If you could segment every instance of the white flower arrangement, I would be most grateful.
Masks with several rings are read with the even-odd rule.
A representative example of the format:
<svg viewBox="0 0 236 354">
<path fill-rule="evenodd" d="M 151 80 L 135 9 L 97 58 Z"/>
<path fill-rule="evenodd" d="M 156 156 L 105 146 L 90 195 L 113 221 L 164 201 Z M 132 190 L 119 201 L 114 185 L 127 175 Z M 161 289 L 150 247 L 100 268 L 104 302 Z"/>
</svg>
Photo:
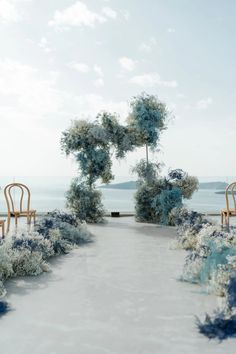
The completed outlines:
<svg viewBox="0 0 236 354">
<path fill-rule="evenodd" d="M 189 211 L 185 208 L 179 209 L 179 221 L 177 245 L 181 248 L 191 251 L 188 255 L 183 269 L 182 280 L 195 283 L 204 283 L 208 291 L 219 296 L 227 296 L 227 286 L 232 275 L 236 274 L 236 234 L 234 230 L 227 231 L 222 230 L 220 226 L 205 219 L 198 213 Z M 177 214 L 178 210 L 173 212 Z"/>
<path fill-rule="evenodd" d="M 0 281 L 2 282 L 9 278 L 13 275 L 14 272 L 13 271 L 11 257 L 11 246 L 10 242 L 5 242 L 0 245 Z"/>
<path fill-rule="evenodd" d="M 42 255 L 41 253 L 37 252 L 32 252 L 27 249 L 23 249 L 25 250 L 13 250 L 11 255 L 13 271 L 14 276 L 29 276 L 27 275 L 35 276 L 41 274 L 41 273 L 49 271 L 50 269 L 49 265 L 43 260 Z"/>
<path fill-rule="evenodd" d="M 6 294 L 6 290 L 4 286 L 4 284 L 1 280 L 0 282 L 0 299 L 4 297 Z"/>
<path fill-rule="evenodd" d="M 190 262 L 188 262 L 185 264 L 181 278 L 181 280 L 192 283 L 199 283 L 200 279 L 200 274 L 202 267 L 202 259 L 200 258 L 196 258 L 196 259 Z"/>
<path fill-rule="evenodd" d="M 86 225 L 78 223 L 75 215 L 56 211 L 50 213 L 40 221 L 38 225 L 36 225 L 36 231 L 32 232 L 17 233 L 10 238 L 4 239 L 0 245 L 0 297 L 6 296 L 6 290 L 4 286 L 4 281 L 10 278 L 20 276 L 36 276 L 44 272 L 51 271 L 47 260 L 53 256 L 70 252 L 74 247 L 78 247 L 78 245 L 92 241 L 92 234 L 86 229 Z M 8 307 L 7 303 L 0 302 L 4 311 L 0 310 L 0 314 L 8 311 Z"/>
</svg>

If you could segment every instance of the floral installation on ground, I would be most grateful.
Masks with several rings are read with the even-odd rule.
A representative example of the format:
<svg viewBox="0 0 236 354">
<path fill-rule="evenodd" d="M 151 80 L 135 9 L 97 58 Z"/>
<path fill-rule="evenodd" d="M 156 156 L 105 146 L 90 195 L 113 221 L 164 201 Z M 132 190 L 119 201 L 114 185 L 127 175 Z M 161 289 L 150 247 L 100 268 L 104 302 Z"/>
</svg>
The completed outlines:
<svg viewBox="0 0 236 354">
<path fill-rule="evenodd" d="M 196 177 L 189 176 L 187 173 L 180 169 L 171 170 L 165 178 L 159 175 L 161 166 L 157 163 L 148 162 L 143 159 L 133 168 L 133 172 L 138 175 L 138 189 L 135 195 L 136 206 L 135 206 L 136 220 L 142 222 L 152 222 L 167 225 L 175 225 L 174 214 L 173 215 L 175 209 L 180 210 L 183 204 L 183 199 L 190 199 L 195 191 L 198 187 L 198 181 Z"/>
<path fill-rule="evenodd" d="M 183 208 L 172 210 L 172 219 L 177 227 L 177 247 L 187 250 L 188 254 L 186 258 L 181 279 L 191 283 L 198 283 L 205 286 L 208 291 L 224 298 L 224 304 L 222 309 L 217 309 L 213 315 L 206 315 L 204 322 L 197 318 L 197 325 L 199 332 L 211 339 L 214 338 L 221 340 L 231 337 L 236 337 L 236 233 L 235 229 L 223 229 L 218 225 L 207 219 L 199 213 Z"/>
<path fill-rule="evenodd" d="M 93 241 L 93 235 L 87 230 L 86 225 L 79 222 L 75 214 L 55 210 L 40 218 L 33 231 L 13 235 L 1 240 L 0 249 L 0 299 L 6 295 L 6 290 L 3 283 L 8 279 L 19 276 L 36 276 L 44 272 L 50 271 L 50 266 L 47 261 L 52 257 L 62 254 L 66 254 L 76 247 L 89 243 Z M 11 309 L 5 301 L 0 300 L 0 316 Z"/>
<path fill-rule="evenodd" d="M 104 183 L 109 183 L 114 177 L 112 173 L 112 162 L 111 158 L 113 153 L 117 159 L 125 158 L 127 152 L 130 152 L 139 147 L 146 146 L 146 158 L 147 170 L 145 182 L 148 183 L 149 177 L 147 176 L 149 168 L 148 159 L 148 147 L 153 151 L 157 151 L 161 134 L 167 127 L 167 120 L 170 114 L 165 104 L 156 96 L 143 93 L 131 99 L 130 106 L 130 111 L 125 125 L 119 124 L 119 115 L 106 112 L 100 112 L 95 118 L 94 122 L 89 122 L 82 120 L 77 120 L 73 122 L 69 129 L 62 133 L 61 146 L 62 150 L 67 156 L 72 155 L 79 167 L 80 177 L 72 181 L 70 189 L 67 193 L 67 207 L 76 214 L 80 219 L 90 223 L 95 223 L 103 221 L 105 213 L 101 200 L 101 193 L 96 190 L 96 183 L 99 179 Z M 178 191 L 171 191 L 162 196 L 160 203 L 168 203 L 170 199 L 177 198 Z M 140 194 L 144 193 L 149 194 L 150 183 L 146 186 L 140 185 Z M 152 208 L 153 198 L 148 198 L 145 207 Z M 138 215 L 136 218 L 145 221 L 147 217 Z M 137 196 L 136 201 L 138 210 L 139 206 L 140 198 Z M 154 221 L 156 217 L 151 217 L 150 221 Z M 184 191 L 184 185 L 179 188 Z M 165 215 L 159 218 L 165 220 Z M 150 193 L 155 194 L 155 189 Z"/>
</svg>

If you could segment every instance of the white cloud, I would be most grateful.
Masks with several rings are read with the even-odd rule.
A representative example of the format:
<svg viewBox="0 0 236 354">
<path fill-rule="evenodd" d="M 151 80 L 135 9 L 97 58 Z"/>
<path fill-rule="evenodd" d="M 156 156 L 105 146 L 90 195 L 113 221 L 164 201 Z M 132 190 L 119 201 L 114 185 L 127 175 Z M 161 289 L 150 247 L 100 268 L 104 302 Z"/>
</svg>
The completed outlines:
<svg viewBox="0 0 236 354">
<path fill-rule="evenodd" d="M 73 63 L 69 63 L 68 66 L 73 69 L 74 69 L 80 73 L 86 74 L 91 72 L 95 73 L 95 74 L 97 78 L 94 80 L 93 81 L 93 85 L 98 88 L 104 86 L 103 73 L 102 69 L 99 65 L 95 64 L 91 66 L 85 63 L 75 62 L 71 62 Z"/>
<path fill-rule="evenodd" d="M 11 24 L 16 23 L 20 21 L 25 17 L 25 13 L 23 8 L 22 7 L 22 3 L 26 3 L 31 1 L 33 0 L 0 0 L 0 22 L 4 24 Z"/>
<path fill-rule="evenodd" d="M 103 72 L 101 67 L 96 64 L 94 64 L 93 69 L 94 71 L 99 77 L 103 77 Z"/>
<path fill-rule="evenodd" d="M 68 67 L 72 68 L 81 73 L 88 73 L 92 71 L 100 78 L 104 77 L 102 69 L 99 65 L 95 64 L 92 66 L 89 65 L 85 63 L 81 62 L 73 62 L 68 64 Z"/>
<path fill-rule="evenodd" d="M 10 0 L 0 0 L 0 20 L 4 23 L 11 23 L 18 22 L 21 18 L 21 17 L 15 5 L 14 1 Z"/>
<path fill-rule="evenodd" d="M 112 19 L 116 19 L 118 16 L 118 12 L 113 9 L 109 7 L 103 7 L 102 12 L 105 16 Z M 119 15 L 125 19 L 127 21 L 129 20 L 130 16 L 129 12 L 126 10 L 119 10 Z"/>
<path fill-rule="evenodd" d="M 116 11 L 115 11 L 109 7 L 105 7 L 102 9 L 102 13 L 107 17 L 112 19 L 116 19 L 117 18 L 117 14 Z"/>
<path fill-rule="evenodd" d="M 112 113 L 116 112 L 117 113 L 121 116 L 121 121 L 123 121 L 124 122 L 128 114 L 129 108 L 127 102 L 123 101 L 117 101 L 107 100 L 103 97 L 100 95 L 95 94 L 91 93 L 91 94 L 82 95 L 78 97 L 74 97 L 74 104 L 77 108 L 76 109 L 75 116 L 77 112 L 81 117 L 81 113 L 82 114 L 82 118 L 87 117 L 91 117 L 89 118 L 94 119 L 99 112 L 104 110 L 109 111 Z"/>
<path fill-rule="evenodd" d="M 134 77 L 130 79 L 130 82 L 137 85 L 145 87 L 152 87 L 158 85 L 158 86 L 162 86 L 174 88 L 178 86 L 178 85 L 177 81 L 173 80 L 169 81 L 162 80 L 159 74 L 154 72 L 155 73 L 149 73 L 141 75 L 134 76 Z"/>
<path fill-rule="evenodd" d="M 0 146 L 2 151 L 7 148 L 7 154 L 2 161 L 6 166 L 6 174 L 31 174 L 38 173 L 46 168 L 45 174 L 48 173 L 47 166 L 49 169 L 49 174 L 54 172 L 50 167 L 53 160 L 50 156 L 52 149 L 54 153 L 54 160 L 57 160 L 56 154 L 59 149 L 59 135 L 58 123 L 53 130 L 48 129 L 47 125 L 50 120 L 54 121 L 56 116 L 57 122 L 64 107 L 62 95 L 56 88 L 58 73 L 52 72 L 44 73 L 32 67 L 10 59 L 0 60 L 0 121 L 2 122 Z M 22 151 L 27 151 L 27 154 L 23 154 L 20 159 L 16 157 L 17 147 Z M 15 142 L 12 145 L 9 141 Z"/>
<path fill-rule="evenodd" d="M 150 37 L 148 41 L 146 42 L 141 43 L 139 47 L 139 50 L 143 52 L 150 53 L 153 49 L 156 46 L 157 42 L 155 38 L 156 37 Z"/>
<path fill-rule="evenodd" d="M 23 113 L 29 112 L 41 117 L 43 116 L 45 112 L 53 112 L 59 107 L 59 100 L 54 87 L 58 74 L 54 72 L 50 72 L 47 79 L 43 79 L 39 74 L 37 69 L 31 67 L 12 60 L 7 59 L 7 60 L 0 61 L 0 97 L 6 100 L 10 98 L 15 107 Z"/>
<path fill-rule="evenodd" d="M 72 68 L 81 73 L 88 73 L 90 70 L 90 68 L 88 64 L 80 62 L 71 62 L 73 63 L 69 63 L 68 65 L 71 69 Z"/>
<path fill-rule="evenodd" d="M 204 110 L 208 108 L 212 103 L 213 102 L 212 98 L 208 97 L 209 98 L 199 100 L 196 105 L 196 108 L 200 110 Z"/>
<path fill-rule="evenodd" d="M 87 118 L 94 119 L 99 111 L 104 110 L 120 113 L 124 119 L 127 116 L 128 106 L 126 102 L 108 100 L 100 95 L 95 94 L 79 95 L 68 92 L 58 88 L 58 73 L 54 72 L 43 72 L 31 66 L 23 64 L 19 62 L 8 59 L 6 60 L 0 60 L 0 120 L 2 123 L 0 145 L 1 151 L 7 150 L 7 154 L 3 154 L 2 161 L 5 167 L 5 171 L 6 175 L 39 175 L 43 173 L 45 175 L 58 175 L 69 174 L 76 170 L 76 166 L 72 166 L 70 161 L 66 160 L 60 153 L 60 142 L 61 132 L 70 125 L 70 120 L 76 118 L 80 119 Z M 16 147 L 19 147 L 21 151 L 28 151 L 28 153 L 22 155 L 20 159 L 16 157 Z M 10 144 L 9 139 L 14 143 Z"/>
<path fill-rule="evenodd" d="M 134 70 L 137 63 L 136 61 L 130 58 L 126 57 L 123 57 L 119 59 L 119 61 L 121 68 L 128 71 L 132 71 Z"/>
<path fill-rule="evenodd" d="M 80 1 L 77 1 L 72 5 L 62 10 L 57 10 L 54 15 L 52 20 L 49 21 L 49 25 L 57 28 L 80 27 L 82 26 L 93 27 L 97 24 L 106 22 L 108 18 L 109 19 L 114 19 L 117 17 L 117 13 L 109 7 L 104 7 L 100 13 L 94 12 L 89 9 L 86 4 Z"/>
<path fill-rule="evenodd" d="M 93 83 L 95 87 L 99 88 L 104 86 L 104 80 L 101 78 L 99 78 L 95 80 L 94 81 Z"/>
<path fill-rule="evenodd" d="M 49 43 L 46 37 L 42 37 L 39 42 L 38 45 L 41 49 L 42 49 L 47 53 L 53 52 L 52 51 L 52 50 L 49 45 Z"/>
</svg>

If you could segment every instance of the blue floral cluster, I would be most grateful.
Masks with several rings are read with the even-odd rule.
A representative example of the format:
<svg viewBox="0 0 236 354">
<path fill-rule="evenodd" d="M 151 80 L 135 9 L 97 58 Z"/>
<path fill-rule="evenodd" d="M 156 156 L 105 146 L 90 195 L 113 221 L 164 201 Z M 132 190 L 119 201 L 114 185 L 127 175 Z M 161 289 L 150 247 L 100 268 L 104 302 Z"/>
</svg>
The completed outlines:
<svg viewBox="0 0 236 354">
<path fill-rule="evenodd" d="M 11 310 L 11 309 L 9 305 L 6 301 L 2 301 L 1 299 L 0 304 L 0 316 L 4 315 L 5 314 L 9 311 Z"/>
<path fill-rule="evenodd" d="M 218 339 L 221 341 L 228 338 L 229 337 L 236 337 L 236 315 L 233 315 L 228 317 L 226 316 L 224 311 L 216 311 L 214 315 L 212 316 L 206 315 L 205 319 L 203 323 L 198 319 L 197 320 L 197 325 L 200 333 L 204 335 L 210 339 Z"/>
<path fill-rule="evenodd" d="M 166 123 L 169 113 L 167 109 L 165 104 L 159 100 L 156 96 L 143 93 L 140 95 L 133 98 L 131 105 L 132 111 L 130 115 L 130 125 L 136 128 L 139 132 L 142 137 L 143 143 L 149 146 L 154 149 L 156 149 L 158 141 L 159 141 L 161 132 L 166 129 Z"/>
<path fill-rule="evenodd" d="M 136 204 L 135 208 L 136 210 L 136 220 L 143 222 L 149 222 L 160 223 L 166 225 L 174 225 L 172 212 L 175 208 L 180 209 L 183 203 L 183 198 L 190 198 L 198 186 L 198 182 L 196 178 L 190 176 L 185 172 L 179 169 L 170 171 L 167 177 L 160 177 L 159 175 L 160 165 L 142 160 L 132 170 L 138 174 L 139 180 L 138 189 L 135 196 Z"/>
<path fill-rule="evenodd" d="M 100 222 L 104 215 L 104 210 L 101 203 L 101 194 L 95 192 L 95 183 L 99 178 L 104 183 L 108 183 L 113 179 L 112 170 L 111 154 L 114 150 L 116 158 L 124 158 L 126 153 L 144 145 L 149 146 L 153 149 L 157 149 L 161 133 L 166 127 L 166 123 L 169 113 L 165 105 L 156 96 L 143 93 L 132 100 L 130 104 L 131 111 L 127 119 L 127 124 L 123 125 L 118 122 L 118 115 L 107 112 L 103 112 L 97 115 L 93 123 L 82 120 L 74 121 L 71 127 L 62 133 L 61 146 L 63 151 L 68 155 L 72 154 L 79 165 L 80 171 L 80 179 L 72 182 L 71 187 L 67 194 L 67 206 L 81 218 L 87 222 Z M 174 199 L 172 193 L 168 197 Z"/>
<path fill-rule="evenodd" d="M 94 188 L 90 188 L 87 183 L 81 182 L 80 178 L 76 178 L 72 180 L 70 189 L 67 191 L 66 195 L 67 203 L 67 207 L 72 211 L 81 222 L 85 221 L 89 223 L 96 223 L 103 222 L 103 218 L 105 213 L 105 210 L 103 206 L 101 201 L 102 195 L 100 191 Z"/>
<path fill-rule="evenodd" d="M 80 224 L 78 220 L 74 214 L 62 212 L 62 211 L 55 210 L 42 217 L 36 225 L 33 232 L 27 232 L 20 234 L 13 235 L 12 238 L 8 238 L 1 241 L 0 248 L 0 296 L 3 296 L 7 293 L 3 283 L 8 279 L 13 277 L 29 275 L 37 275 L 49 270 L 49 266 L 47 260 L 54 256 L 68 253 L 75 245 L 83 245 L 92 241 L 93 237 L 91 233 L 86 229 L 85 225 Z M 0 316 L 10 310 L 8 304 L 4 301 L 0 301 Z"/>
<path fill-rule="evenodd" d="M 65 245 L 65 242 L 69 242 L 71 244 L 81 245 L 92 242 L 92 236 L 84 226 L 80 224 L 76 215 L 71 213 L 68 213 L 57 210 L 54 211 L 47 213 L 47 215 L 42 218 L 35 226 L 35 230 L 46 239 L 50 239 L 50 232 L 53 230 L 59 230 L 60 236 L 61 246 Z"/>
<path fill-rule="evenodd" d="M 225 308 L 222 310 L 217 310 L 212 316 L 206 315 L 205 319 L 202 323 L 198 317 L 197 319 L 197 325 L 200 333 L 204 335 L 210 339 L 218 339 L 221 341 L 226 339 L 230 337 L 236 337 L 236 316 L 235 312 L 236 308 L 236 275 L 231 277 L 227 286 L 227 295 Z"/>
<path fill-rule="evenodd" d="M 221 340 L 231 337 L 236 337 L 236 233 L 232 230 L 224 230 L 205 218 L 199 213 L 182 208 L 175 211 L 174 219 L 178 230 L 178 236 L 177 241 L 179 246 L 189 251 L 185 263 L 183 273 L 183 280 L 207 285 L 209 290 L 214 292 L 218 295 L 225 297 L 225 302 L 223 308 L 210 315 L 206 315 L 203 322 L 197 317 L 197 325 L 199 332 L 211 339 L 214 338 Z"/>
</svg>

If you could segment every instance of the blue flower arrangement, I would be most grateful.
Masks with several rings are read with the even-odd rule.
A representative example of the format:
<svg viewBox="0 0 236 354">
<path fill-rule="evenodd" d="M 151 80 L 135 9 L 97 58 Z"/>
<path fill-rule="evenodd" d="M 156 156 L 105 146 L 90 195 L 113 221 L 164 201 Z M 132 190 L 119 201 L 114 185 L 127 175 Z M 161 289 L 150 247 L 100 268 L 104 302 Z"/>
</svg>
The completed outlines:
<svg viewBox="0 0 236 354">
<path fill-rule="evenodd" d="M 218 310 L 211 316 L 206 314 L 205 318 L 202 323 L 198 317 L 197 319 L 197 326 L 200 333 L 204 335 L 210 339 L 218 339 L 221 341 L 226 339 L 230 337 L 236 337 L 236 316 L 235 312 L 236 306 L 236 275 L 231 277 L 227 286 L 227 298 L 225 307 L 222 311 Z"/>
<path fill-rule="evenodd" d="M 218 339 L 221 341 L 226 339 L 230 337 L 236 337 L 236 315 L 228 316 L 222 311 L 216 311 L 214 315 L 212 316 L 206 315 L 205 318 L 204 322 L 201 322 L 197 317 L 197 324 L 199 332 L 204 335 L 210 339 Z"/>
<path fill-rule="evenodd" d="M 185 172 L 179 169 L 171 171 L 170 172 L 167 177 L 159 177 L 160 164 L 148 162 L 141 160 L 132 171 L 137 173 L 139 178 L 138 189 L 135 195 L 136 205 L 135 204 L 136 216 L 136 220 L 143 222 L 152 222 L 167 225 L 172 225 L 176 224 L 174 213 L 174 210 L 177 209 L 176 218 L 180 218 L 178 210 L 179 211 L 183 204 L 183 198 L 189 199 L 197 188 L 198 182 L 196 178 L 190 176 Z M 186 214 L 185 217 L 180 219 L 186 222 Z"/>
<path fill-rule="evenodd" d="M 50 270 L 49 264 L 46 262 L 52 257 L 61 254 L 66 254 L 76 246 L 80 246 L 89 243 L 93 241 L 93 236 L 87 229 L 85 225 L 81 224 L 75 214 L 67 213 L 56 210 L 42 217 L 36 225 L 34 231 L 17 234 L 3 240 L 0 245 L 0 297 L 6 295 L 6 290 L 3 283 L 8 279 L 13 277 L 30 275 L 35 276 Z M 0 316 L 9 310 L 8 304 L 2 300 L 0 303 Z"/>
<path fill-rule="evenodd" d="M 201 214 L 183 208 L 174 210 L 174 219 L 178 229 L 178 235 L 177 242 L 179 246 L 190 251 L 186 259 L 183 272 L 183 280 L 207 285 L 209 290 L 225 298 L 225 303 L 222 309 L 216 310 L 212 315 L 206 314 L 205 318 L 202 322 L 198 317 L 196 321 L 199 332 L 210 339 L 217 339 L 221 341 L 230 337 L 236 337 L 236 234 L 234 230 L 222 230 L 221 228 L 205 218 Z"/>
<path fill-rule="evenodd" d="M 97 119 L 93 124 L 82 120 L 80 121 L 74 121 L 69 129 L 62 133 L 61 146 L 66 155 L 72 154 L 79 165 L 81 175 L 79 179 L 72 181 L 70 189 L 67 194 L 67 205 L 73 213 L 76 213 L 79 218 L 87 222 L 101 222 L 105 213 L 101 201 L 101 194 L 95 190 L 95 181 L 100 178 L 105 183 L 109 183 L 113 177 L 111 170 L 110 146 L 109 135 L 105 128 L 99 123 Z M 93 215 L 93 210 L 96 213 Z"/>
<path fill-rule="evenodd" d="M 2 316 L 6 314 L 6 313 L 10 311 L 10 307 L 8 303 L 5 301 L 0 301 L 0 316 Z"/>
<path fill-rule="evenodd" d="M 66 193 L 67 204 L 66 204 L 69 210 L 76 215 L 77 218 L 82 222 L 84 221 L 88 223 L 98 223 L 103 222 L 105 211 L 101 201 L 102 195 L 100 191 L 90 187 L 87 183 L 83 182 L 78 178 L 75 178 L 71 183 L 70 189 Z"/>
<path fill-rule="evenodd" d="M 158 145 L 162 131 L 166 129 L 166 122 L 169 115 L 166 105 L 155 96 L 144 93 L 133 98 L 130 103 L 131 110 L 126 125 L 121 125 L 118 121 L 118 115 L 107 112 L 98 113 L 93 123 L 82 120 L 74 121 L 69 129 L 62 133 L 61 146 L 62 150 L 68 155 L 72 155 L 75 159 L 79 166 L 80 174 L 80 178 L 72 182 L 70 189 L 67 194 L 67 206 L 82 220 L 89 222 L 99 222 L 103 220 L 105 212 L 101 202 L 101 194 L 95 190 L 95 182 L 100 179 L 104 183 L 109 183 L 114 177 L 112 174 L 111 152 L 115 152 L 116 158 L 124 158 L 126 153 L 146 144 L 147 158 L 148 160 L 148 146 L 153 150 L 157 150 Z M 149 190 L 152 170 L 152 164 L 147 164 L 145 182 L 149 184 L 146 189 Z M 150 199 L 146 207 L 150 208 L 151 220 L 155 220 L 157 212 L 152 210 L 152 202 Z M 181 189 L 184 197 L 184 186 L 175 186 Z M 139 215 L 136 217 L 145 221 L 146 217 Z M 145 194 L 145 186 L 141 189 Z M 137 199 L 141 198 L 141 191 Z"/>
<path fill-rule="evenodd" d="M 131 112 L 129 118 L 129 124 L 139 131 L 141 139 L 143 143 L 149 145 L 152 149 L 156 149 L 160 136 L 161 132 L 166 129 L 166 123 L 169 113 L 165 104 L 158 99 L 158 97 L 144 93 L 135 97 L 131 101 Z"/>
<path fill-rule="evenodd" d="M 180 208 L 182 205 L 182 193 L 180 188 L 174 187 L 173 188 L 161 190 L 160 194 L 154 197 L 152 204 L 152 207 L 154 207 L 156 213 L 159 217 L 161 225 L 162 224 L 167 225 L 170 223 L 169 216 L 173 208 Z"/>
</svg>

